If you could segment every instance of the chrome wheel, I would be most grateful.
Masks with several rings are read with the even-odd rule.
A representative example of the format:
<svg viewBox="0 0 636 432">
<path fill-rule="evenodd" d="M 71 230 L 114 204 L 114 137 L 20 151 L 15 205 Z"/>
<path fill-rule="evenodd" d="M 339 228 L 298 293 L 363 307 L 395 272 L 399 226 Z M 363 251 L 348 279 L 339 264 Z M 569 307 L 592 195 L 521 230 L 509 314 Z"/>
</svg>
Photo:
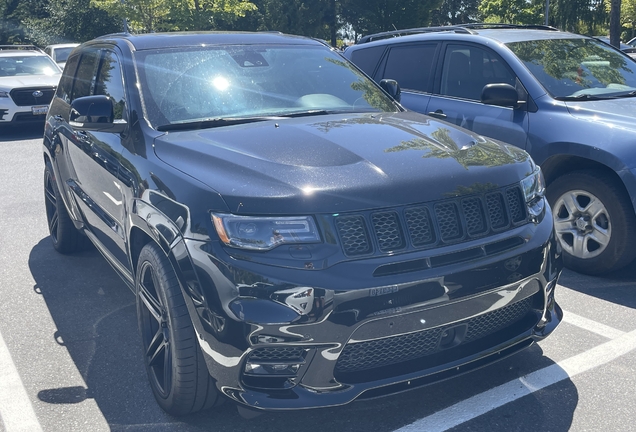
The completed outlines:
<svg viewBox="0 0 636 432">
<path fill-rule="evenodd" d="M 590 259 L 598 256 L 606 249 L 610 242 L 612 233 L 612 223 L 609 212 L 604 204 L 598 197 L 587 191 L 581 190 L 571 190 L 558 197 L 553 206 L 553 211 L 556 233 L 564 250 L 572 256 L 582 259 Z"/>
<path fill-rule="evenodd" d="M 159 295 L 157 289 L 158 284 L 156 272 L 150 262 L 146 261 L 141 266 L 140 282 L 137 289 L 137 294 L 139 298 L 141 331 L 145 358 L 151 380 L 160 396 L 166 399 L 170 393 L 172 385 L 172 356 L 169 329 L 168 315 Z"/>
</svg>

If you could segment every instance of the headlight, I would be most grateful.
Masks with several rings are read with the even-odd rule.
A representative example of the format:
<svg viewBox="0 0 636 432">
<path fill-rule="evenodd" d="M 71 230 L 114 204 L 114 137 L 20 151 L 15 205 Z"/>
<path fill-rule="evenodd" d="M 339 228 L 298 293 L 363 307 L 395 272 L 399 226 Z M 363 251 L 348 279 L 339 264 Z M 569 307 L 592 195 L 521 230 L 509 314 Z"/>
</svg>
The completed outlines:
<svg viewBox="0 0 636 432">
<path fill-rule="evenodd" d="M 312 217 L 307 216 L 289 217 L 262 217 L 240 216 L 225 214 L 212 214 L 212 219 L 220 239 L 226 244 L 232 247 L 255 250 L 269 250 L 281 244 L 290 243 L 313 243 L 320 242 L 320 237 L 315 223 Z"/>
<path fill-rule="evenodd" d="M 8 91 L 4 91 L 0 90 L 0 98 L 7 98 L 9 97 L 9 93 Z"/>
<path fill-rule="evenodd" d="M 541 169 L 537 166 L 533 173 L 520 182 L 528 210 L 531 216 L 535 217 L 539 216 L 543 213 L 545 205 L 545 181 Z"/>
</svg>

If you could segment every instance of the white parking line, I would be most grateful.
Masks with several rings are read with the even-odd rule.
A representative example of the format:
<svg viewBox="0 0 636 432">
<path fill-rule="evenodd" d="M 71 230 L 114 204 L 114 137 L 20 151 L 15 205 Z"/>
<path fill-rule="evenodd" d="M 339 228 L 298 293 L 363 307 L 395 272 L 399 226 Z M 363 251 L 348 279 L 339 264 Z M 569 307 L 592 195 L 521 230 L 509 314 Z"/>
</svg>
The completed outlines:
<svg viewBox="0 0 636 432">
<path fill-rule="evenodd" d="M 575 314 L 567 310 L 563 317 L 563 321 L 610 339 L 614 339 L 626 333 L 624 332 L 613 328 L 589 319 Z"/>
<path fill-rule="evenodd" d="M 41 432 L 42 430 L 16 368 L 1 333 L 0 334 L 0 417 L 6 432 Z"/>
<path fill-rule="evenodd" d="M 497 408 L 551 385 L 612 361 L 636 349 L 636 330 L 634 330 L 580 354 L 489 390 L 458 403 L 396 430 L 395 432 L 436 431 L 444 431 L 459 425 Z"/>
</svg>

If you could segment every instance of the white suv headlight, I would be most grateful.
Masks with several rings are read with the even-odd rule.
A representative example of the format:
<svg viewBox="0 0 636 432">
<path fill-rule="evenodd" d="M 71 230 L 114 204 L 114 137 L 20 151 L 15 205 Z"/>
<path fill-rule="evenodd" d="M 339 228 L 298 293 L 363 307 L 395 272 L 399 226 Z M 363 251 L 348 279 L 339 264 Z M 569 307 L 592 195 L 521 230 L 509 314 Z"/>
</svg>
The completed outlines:
<svg viewBox="0 0 636 432">
<path fill-rule="evenodd" d="M 530 215 L 534 217 L 540 216 L 543 212 L 545 207 L 545 181 L 541 169 L 537 166 L 533 173 L 520 182 L 528 210 Z"/>
<path fill-rule="evenodd" d="M 9 97 L 9 93 L 8 91 L 0 90 L 0 98 L 7 98 Z"/>
<path fill-rule="evenodd" d="M 258 250 L 269 250 L 281 244 L 290 243 L 313 243 L 320 242 L 320 236 L 313 218 L 308 216 L 286 217 L 263 217 L 239 216 L 228 214 L 212 214 L 212 219 L 220 239 L 229 246 L 245 249 Z"/>
</svg>

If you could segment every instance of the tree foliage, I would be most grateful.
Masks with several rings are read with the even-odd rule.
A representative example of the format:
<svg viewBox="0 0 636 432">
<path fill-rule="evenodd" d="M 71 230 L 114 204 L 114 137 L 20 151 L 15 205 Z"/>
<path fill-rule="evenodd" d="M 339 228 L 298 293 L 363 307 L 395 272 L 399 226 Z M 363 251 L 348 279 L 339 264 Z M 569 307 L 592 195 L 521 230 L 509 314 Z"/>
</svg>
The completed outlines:
<svg viewBox="0 0 636 432">
<path fill-rule="evenodd" d="M 438 10 L 433 12 L 432 24 L 437 25 L 453 25 L 474 22 L 480 22 L 482 19 L 479 10 L 479 6 L 482 0 L 444 0 Z"/>
<path fill-rule="evenodd" d="M 485 22 L 509 23 L 514 24 L 542 24 L 544 21 L 544 6 L 545 4 L 543 0 L 482 0 L 479 7 L 479 10 L 483 17 Z"/>
<path fill-rule="evenodd" d="M 431 23 L 432 12 L 441 6 L 443 0 L 340 0 L 340 15 L 342 20 L 350 25 L 357 35 L 361 35 L 392 30 L 426 26 Z"/>
</svg>

